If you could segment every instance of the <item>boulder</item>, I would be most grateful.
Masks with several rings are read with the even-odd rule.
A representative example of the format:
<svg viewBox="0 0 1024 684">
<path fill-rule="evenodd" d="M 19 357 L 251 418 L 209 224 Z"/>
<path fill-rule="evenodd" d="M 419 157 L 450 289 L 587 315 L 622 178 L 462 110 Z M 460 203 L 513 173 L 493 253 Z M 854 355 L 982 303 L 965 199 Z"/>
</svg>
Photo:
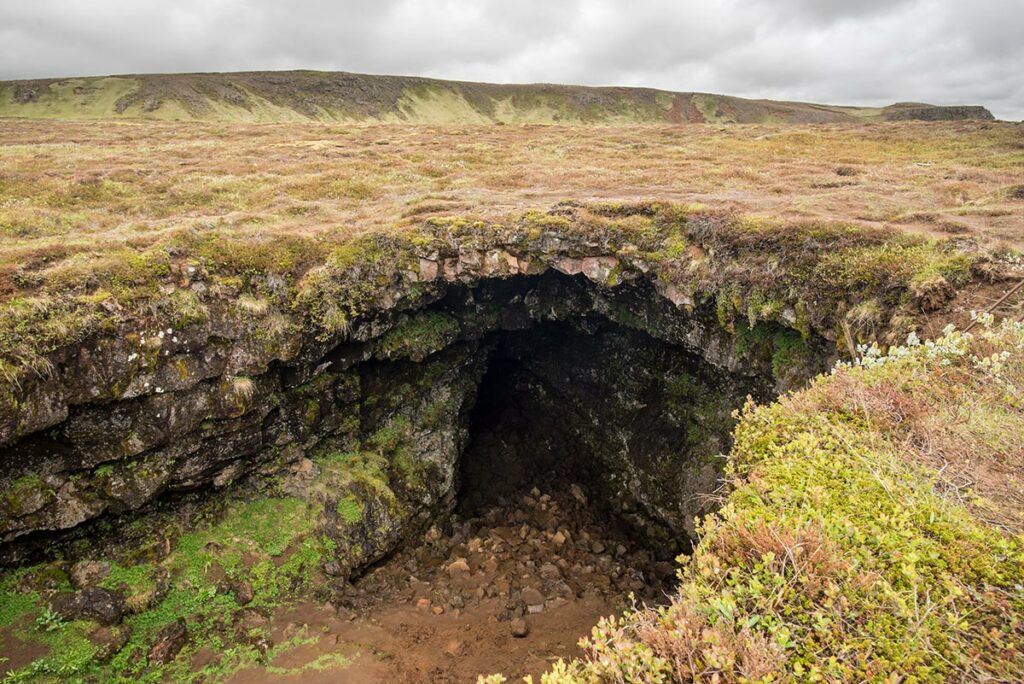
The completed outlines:
<svg viewBox="0 0 1024 684">
<path fill-rule="evenodd" d="M 163 628 L 158 634 L 149 652 L 148 658 L 150 665 L 166 665 L 174 659 L 187 642 L 188 636 L 186 624 L 184 618 L 178 618 L 177 620 Z"/>
<path fill-rule="evenodd" d="M 71 594 L 66 594 L 59 597 L 53 602 L 52 609 L 64 617 L 70 619 L 78 619 L 93 620 L 104 625 L 111 625 L 120 622 L 124 614 L 125 608 L 125 602 L 123 597 L 120 593 L 97 587 L 87 587 Z"/>
</svg>

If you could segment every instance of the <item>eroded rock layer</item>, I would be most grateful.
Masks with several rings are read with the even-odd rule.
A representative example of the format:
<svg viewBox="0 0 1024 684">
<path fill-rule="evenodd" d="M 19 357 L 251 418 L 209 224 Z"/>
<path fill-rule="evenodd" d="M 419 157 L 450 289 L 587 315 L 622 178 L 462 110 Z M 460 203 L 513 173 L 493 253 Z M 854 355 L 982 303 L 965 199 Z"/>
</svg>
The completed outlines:
<svg viewBox="0 0 1024 684">
<path fill-rule="evenodd" d="M 328 570 L 341 576 L 376 560 L 455 506 L 461 458 L 469 443 L 470 414 L 484 373 L 514 362 L 523 372 L 506 376 L 499 391 L 519 396 L 523 416 L 515 445 L 477 447 L 517 468 L 536 468 L 566 458 L 586 469 L 628 516 L 651 533 L 692 532 L 692 519 L 707 508 L 698 495 L 714 489 L 731 422 L 730 413 L 749 391 L 765 396 L 773 382 L 761 363 L 735 355 L 723 329 L 679 310 L 643 279 L 608 286 L 609 260 L 581 260 L 537 275 L 509 274 L 471 284 L 445 284 L 425 307 L 393 315 L 376 336 L 343 342 L 305 364 L 268 363 L 263 374 L 223 374 L 183 386 L 189 377 L 202 378 L 233 356 L 227 345 L 168 328 L 152 335 L 155 366 L 139 395 L 117 401 L 71 406 L 65 421 L 16 442 L 6 450 L 9 465 L 4 530 L 7 542 L 32 532 L 64 530 L 101 515 L 135 510 L 169 492 L 224 487 L 239 479 L 290 470 L 281 486 L 285 493 L 323 500 L 323 531 L 340 549 Z M 500 466 L 476 460 L 466 472 L 502 473 Z M 158 379 L 189 361 L 194 358 L 191 370 L 182 369 L 176 382 Z"/>
<path fill-rule="evenodd" d="M 181 256 L 149 310 L 67 313 L 80 329 L 1 389 L 0 419 L 0 534 L 8 560 L 52 532 L 68 531 L 109 514 L 130 514 L 178 492 L 211 491 L 240 481 L 322 503 L 318 525 L 339 549 L 330 571 L 343 576 L 381 557 L 408 535 L 450 511 L 457 497 L 463 453 L 474 454 L 469 431 L 485 436 L 471 414 L 484 380 L 505 369 L 498 392 L 512 395 L 521 414 L 519 443 L 509 444 L 510 429 L 491 423 L 490 436 L 515 468 L 540 467 L 567 454 L 640 527 L 661 538 L 687 539 L 715 484 L 736 408 L 748 393 L 758 398 L 798 386 L 856 341 L 886 329 L 897 331 L 910 315 L 948 301 L 956 279 L 982 261 L 923 245 L 892 243 L 887 233 L 854 235 L 841 227 L 812 227 L 798 238 L 783 229 L 738 227 L 728 220 L 656 207 L 616 210 L 608 218 L 570 204 L 506 227 L 460 222 L 428 224 L 422 232 L 375 236 L 336 250 L 320 266 L 284 277 L 272 271 L 249 271 L 244 279 L 212 271 L 204 259 Z M 876 259 L 899 251 L 909 266 L 898 280 L 877 281 L 872 274 Z M 865 263 L 855 271 L 830 257 L 850 253 Z M 851 287 L 828 287 L 840 266 Z"/>
</svg>

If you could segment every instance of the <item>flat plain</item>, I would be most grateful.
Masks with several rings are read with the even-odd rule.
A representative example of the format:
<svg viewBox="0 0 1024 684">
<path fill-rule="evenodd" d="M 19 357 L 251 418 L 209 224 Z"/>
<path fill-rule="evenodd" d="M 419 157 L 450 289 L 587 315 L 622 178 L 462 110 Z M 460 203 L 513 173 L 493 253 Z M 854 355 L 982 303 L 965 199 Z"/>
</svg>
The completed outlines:
<svg viewBox="0 0 1024 684">
<path fill-rule="evenodd" d="M 0 126 L 0 296 L 6 298 L 75 284 L 92 268 L 156 245 L 178 230 L 215 231 L 224 238 L 258 242 L 273 236 L 295 236 L 335 242 L 369 231 L 413 224 L 435 215 L 494 219 L 568 200 L 611 202 L 664 201 L 783 221 L 831 221 L 871 227 L 885 226 L 941 237 L 969 234 L 988 244 L 1020 245 L 1024 239 L 1024 125 L 987 122 L 773 125 L 583 127 L 498 125 L 453 127 L 127 122 L 46 122 L 7 119 Z"/>
</svg>

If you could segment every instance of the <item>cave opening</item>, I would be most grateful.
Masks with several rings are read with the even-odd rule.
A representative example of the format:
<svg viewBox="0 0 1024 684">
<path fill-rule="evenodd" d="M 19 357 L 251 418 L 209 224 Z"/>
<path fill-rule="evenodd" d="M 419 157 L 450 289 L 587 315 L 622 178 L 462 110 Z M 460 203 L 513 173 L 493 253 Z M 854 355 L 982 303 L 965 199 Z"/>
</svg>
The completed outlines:
<svg viewBox="0 0 1024 684">
<path fill-rule="evenodd" d="M 733 412 L 749 394 L 762 399 L 772 393 L 765 377 L 732 373 L 711 364 L 693 349 L 653 336 L 634 319 L 616 320 L 608 312 L 640 312 L 639 302 L 663 308 L 664 301 L 645 284 L 621 289 L 610 298 L 582 278 L 550 274 L 499 281 L 449 295 L 440 306 L 465 320 L 473 316 L 498 322 L 476 341 L 483 365 L 465 422 L 469 437 L 458 462 L 457 511 L 465 515 L 536 489 L 581 492 L 612 520 L 631 529 L 635 536 L 668 555 L 688 550 L 694 532 L 692 519 L 711 511 L 734 421 Z"/>
<path fill-rule="evenodd" d="M 693 330 L 705 331 L 709 324 L 674 306 L 643 279 L 614 288 L 599 287 L 586 278 L 549 271 L 540 275 L 486 280 L 470 285 L 453 285 L 426 307 L 404 314 L 374 349 L 374 360 L 361 362 L 361 385 L 364 397 L 362 441 L 400 467 L 391 477 L 401 487 L 415 481 L 432 483 L 423 496 L 413 483 L 409 496 L 429 503 L 419 521 L 446 526 L 446 516 L 473 518 L 498 509 L 515 519 L 525 515 L 517 503 L 535 501 L 539 495 L 586 503 L 586 511 L 664 560 L 689 550 L 695 535 L 694 520 L 713 510 L 737 409 L 750 394 L 761 400 L 772 393 L 769 375 L 724 369 L 719 348 L 716 364 L 708 360 L 709 349 L 695 349 Z M 409 464 L 427 464 L 430 475 L 408 478 Z M 406 526 L 414 534 L 401 543 L 416 545 L 415 528 Z M 404 442 L 393 444 L 396 431 L 405 434 Z"/>
<path fill-rule="evenodd" d="M 588 516 L 657 551 L 666 559 L 686 546 L 687 539 L 667 546 L 663 542 L 673 538 L 672 521 L 661 519 L 643 504 L 677 487 L 693 447 L 699 448 L 714 470 L 714 449 L 723 447 L 725 434 L 711 434 L 722 425 L 700 426 L 698 420 L 722 423 L 722 415 L 696 417 L 683 391 L 711 390 L 699 376 L 701 363 L 690 354 L 593 314 L 568 321 L 543 323 L 526 329 L 493 333 L 482 345 L 486 362 L 468 418 L 468 443 L 460 457 L 456 513 L 469 517 L 497 507 L 516 511 L 517 501 L 533 502 L 537 492 L 583 504 Z M 714 476 L 701 478 L 692 474 L 687 487 L 708 488 Z M 687 510 L 700 492 L 692 492 L 675 506 Z M 699 438 L 709 443 L 693 444 Z"/>
<path fill-rule="evenodd" d="M 450 368 L 472 380 L 458 411 L 452 494 L 423 534 L 405 542 L 353 584 L 344 596 L 347 606 L 385 620 L 392 609 L 414 630 L 433 631 L 451 614 L 445 647 L 454 642 L 460 657 L 438 659 L 416 644 L 406 644 L 394 656 L 404 662 L 421 658 L 451 674 L 501 670 L 510 676 L 537 675 L 547 666 L 531 654 L 542 651 L 568 658 L 577 652 L 576 641 L 601 618 L 621 610 L 632 600 L 653 604 L 665 601 L 676 581 L 676 556 L 691 551 L 695 518 L 713 510 L 737 408 L 748 394 L 762 397 L 771 390 L 764 376 L 734 374 L 710 363 L 692 348 L 650 335 L 636 318 L 616 317 L 615 296 L 626 304 L 616 311 L 643 314 L 637 299 L 659 309 L 664 303 L 643 284 L 609 295 L 581 279 L 551 273 L 453 289 L 418 320 L 430 321 L 437 314 L 459 321 L 463 336 L 412 366 L 408 361 L 387 364 L 371 373 L 394 385 L 395 378 L 419 371 L 432 378 L 424 390 L 429 397 L 443 394 L 446 380 L 430 366 Z M 463 643 L 466 628 L 498 648 Z"/>
</svg>

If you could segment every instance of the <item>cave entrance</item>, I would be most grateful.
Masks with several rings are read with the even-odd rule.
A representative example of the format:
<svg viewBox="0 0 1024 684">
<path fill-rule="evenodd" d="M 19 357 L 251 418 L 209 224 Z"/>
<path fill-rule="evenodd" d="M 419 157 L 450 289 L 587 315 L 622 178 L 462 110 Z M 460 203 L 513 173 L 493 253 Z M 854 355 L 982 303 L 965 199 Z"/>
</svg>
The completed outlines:
<svg viewBox="0 0 1024 684">
<path fill-rule="evenodd" d="M 571 354 L 573 337 L 563 324 L 546 330 L 512 334 L 499 340 L 489 349 L 486 370 L 479 384 L 475 403 L 469 417 L 469 443 L 460 460 L 459 513 L 471 515 L 489 506 L 503 503 L 536 488 L 566 490 L 584 488 L 593 499 L 599 488 L 596 463 L 586 458 L 588 448 L 579 432 L 579 424 L 587 418 L 578 413 L 534 362 L 571 361 L 557 357 Z M 567 377 L 577 376 L 581 369 L 569 366 L 564 369 Z"/>
<path fill-rule="evenodd" d="M 652 604 L 665 600 L 675 581 L 675 555 L 688 550 L 693 517 L 711 509 L 706 495 L 716 489 L 732 423 L 731 415 L 750 385 L 716 369 L 691 352 L 592 312 L 542 322 L 516 311 L 516 303 L 530 298 L 528 281 L 517 290 L 502 282 L 500 326 L 480 336 L 473 365 L 480 377 L 463 417 L 467 438 L 457 465 L 457 494 L 451 511 L 418 542 L 406 546 L 351 587 L 350 599 L 354 608 L 369 602 L 375 620 L 395 619 L 418 636 L 381 649 L 407 667 L 425 667 L 460 680 L 499 670 L 512 679 L 545 671 L 551 654 L 566 658 L 578 654 L 577 641 L 602 617 L 622 610 L 632 599 Z M 488 300 L 488 293 L 477 291 L 472 306 Z M 468 306 L 462 298 L 451 310 L 461 314 Z M 408 604 L 394 609 L 395 591 Z"/>
<path fill-rule="evenodd" d="M 710 511 L 708 494 L 717 489 L 723 454 L 728 449 L 734 411 L 751 387 L 715 369 L 692 353 L 600 316 L 590 315 L 575 319 L 491 334 L 484 346 L 487 362 L 468 421 L 469 442 L 460 462 L 459 513 L 469 516 L 488 506 L 501 506 L 536 489 L 592 502 L 601 513 L 632 530 L 632 535 L 668 555 L 687 550 L 694 517 Z"/>
</svg>

